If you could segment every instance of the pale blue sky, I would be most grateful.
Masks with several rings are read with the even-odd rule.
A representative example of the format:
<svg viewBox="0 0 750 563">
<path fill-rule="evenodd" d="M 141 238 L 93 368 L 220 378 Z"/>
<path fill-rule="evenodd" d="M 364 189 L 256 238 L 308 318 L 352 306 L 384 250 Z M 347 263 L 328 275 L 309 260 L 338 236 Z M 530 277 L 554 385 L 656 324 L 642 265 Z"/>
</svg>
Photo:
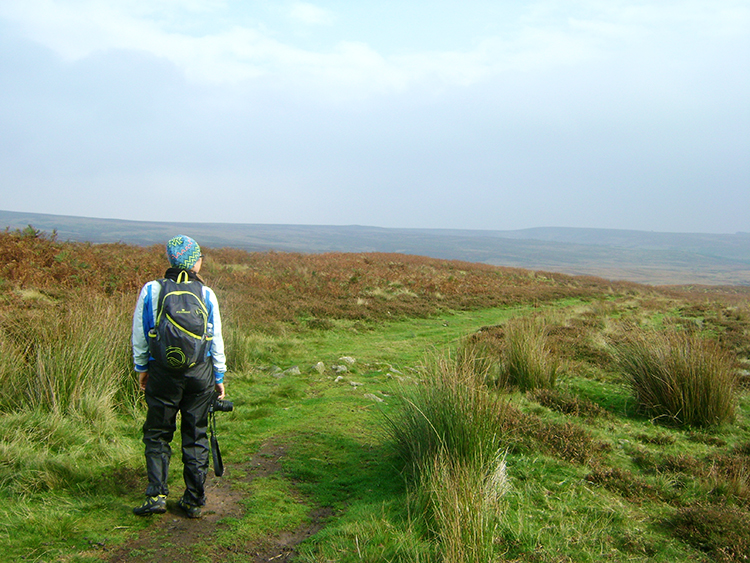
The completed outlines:
<svg viewBox="0 0 750 563">
<path fill-rule="evenodd" d="M 750 1 L 669 1 L 382 1 L 76 0 L 2 0 L 0 14 L 0 209 L 139 220 L 256 223 L 355 224 L 389 227 L 496 229 L 557 226 L 724 233 L 750 229 Z"/>
</svg>

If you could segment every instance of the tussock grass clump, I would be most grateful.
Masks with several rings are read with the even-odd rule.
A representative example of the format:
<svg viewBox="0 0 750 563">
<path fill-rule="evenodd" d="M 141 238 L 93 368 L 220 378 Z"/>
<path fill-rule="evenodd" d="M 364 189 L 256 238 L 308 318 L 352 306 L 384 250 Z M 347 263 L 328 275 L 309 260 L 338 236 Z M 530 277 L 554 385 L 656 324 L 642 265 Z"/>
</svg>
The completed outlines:
<svg viewBox="0 0 750 563">
<path fill-rule="evenodd" d="M 439 455 L 446 455 L 452 460 L 464 462 L 493 458 L 501 445 L 499 441 L 501 429 L 506 425 L 505 419 L 512 410 L 506 401 L 492 394 L 482 380 L 472 369 L 470 362 L 457 362 L 447 357 L 440 357 L 433 360 L 425 369 L 425 378 L 421 384 L 403 392 L 403 408 L 392 418 L 388 420 L 390 433 L 396 448 L 396 453 L 410 472 L 416 475 Z"/>
<path fill-rule="evenodd" d="M 735 398 L 736 376 L 735 362 L 731 354 L 712 341 L 686 332 L 652 332 L 632 334 L 616 348 L 615 356 L 633 391 L 639 410 L 645 414 L 659 421 L 679 426 L 714 426 L 732 420 L 735 413 Z"/>
<path fill-rule="evenodd" d="M 499 362 L 500 348 L 497 343 L 487 339 L 481 332 L 464 340 L 456 352 L 456 362 L 460 371 L 467 373 L 473 373 L 479 384 L 492 388 L 497 388 L 500 375 L 500 366 Z"/>
<path fill-rule="evenodd" d="M 550 389 L 554 387 L 560 363 L 548 340 L 549 327 L 543 319 L 531 317 L 522 317 L 509 320 L 504 326 L 485 327 L 465 340 L 458 352 L 458 360 L 465 368 L 472 369 L 481 380 L 504 389 L 517 388 L 523 392 L 538 389 Z"/>
<path fill-rule="evenodd" d="M 227 363 L 232 372 L 247 372 L 261 364 L 265 364 L 284 361 L 292 353 L 301 347 L 301 340 L 290 336 L 278 336 L 256 331 L 248 331 L 230 326 L 225 332 L 224 338 Z"/>
<path fill-rule="evenodd" d="M 0 334 L 0 349 L 4 352 L 0 358 L 0 410 L 9 411 L 26 408 L 39 409 L 60 414 L 80 414 L 89 420 L 96 421 L 111 418 L 116 408 L 129 409 L 136 405 L 138 394 L 132 364 L 129 336 L 132 311 L 131 300 L 90 296 L 89 299 L 62 304 L 52 303 L 4 317 Z"/>
<path fill-rule="evenodd" d="M 443 561 L 447 563 L 479 563 L 493 560 L 495 532 L 501 510 L 501 500 L 508 487 L 505 462 L 501 456 L 478 465 L 452 460 L 444 453 L 440 453 L 420 474 L 419 495 L 429 517 L 433 534 L 438 538 Z"/>
<path fill-rule="evenodd" d="M 404 395 L 403 408 L 389 421 L 389 430 L 398 455 L 404 464 L 410 479 L 411 498 L 417 513 L 429 531 L 439 542 L 443 562 L 484 562 L 492 559 L 495 528 L 499 518 L 500 500 L 508 485 L 499 440 L 503 427 L 507 426 L 505 418 L 514 412 L 505 401 L 493 395 L 472 367 L 473 363 L 464 356 L 459 362 L 443 356 L 433 361 L 426 369 L 426 379 Z"/>
<path fill-rule="evenodd" d="M 505 330 L 505 337 L 500 359 L 500 367 L 499 384 L 504 387 L 517 387 L 523 392 L 540 388 L 553 388 L 555 384 L 559 366 L 559 362 L 546 341 L 545 325 L 538 319 L 524 317 L 507 322 Z"/>
</svg>

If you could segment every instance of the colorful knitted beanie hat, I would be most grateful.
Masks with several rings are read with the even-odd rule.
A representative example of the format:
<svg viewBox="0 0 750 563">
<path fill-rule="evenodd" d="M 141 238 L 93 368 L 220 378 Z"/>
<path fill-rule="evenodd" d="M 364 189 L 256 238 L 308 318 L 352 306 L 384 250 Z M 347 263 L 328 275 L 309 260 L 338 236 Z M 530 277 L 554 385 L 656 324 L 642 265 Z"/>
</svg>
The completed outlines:
<svg viewBox="0 0 750 563">
<path fill-rule="evenodd" d="M 166 246 L 168 259 L 172 267 L 187 270 L 191 270 L 201 257 L 201 251 L 199 246 L 196 241 L 189 237 L 184 235 L 178 235 L 168 241 Z"/>
</svg>

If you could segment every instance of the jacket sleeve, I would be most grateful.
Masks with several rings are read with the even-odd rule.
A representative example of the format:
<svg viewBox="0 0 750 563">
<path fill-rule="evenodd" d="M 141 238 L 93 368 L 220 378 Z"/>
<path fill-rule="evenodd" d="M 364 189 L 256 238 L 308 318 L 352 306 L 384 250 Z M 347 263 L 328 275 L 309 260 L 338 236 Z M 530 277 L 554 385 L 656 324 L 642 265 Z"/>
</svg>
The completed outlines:
<svg viewBox="0 0 750 563">
<path fill-rule="evenodd" d="M 148 332 L 155 326 L 155 308 L 160 291 L 160 286 L 158 282 L 153 281 L 146 284 L 142 289 L 138 298 L 133 316 L 132 335 L 133 361 L 136 373 L 148 371 L 148 365 L 150 357 L 148 343 Z"/>
<path fill-rule="evenodd" d="M 204 286 L 204 299 L 207 305 L 209 315 L 208 320 L 212 327 L 213 337 L 209 353 L 212 359 L 215 379 L 215 383 L 222 383 L 224 379 L 224 375 L 227 370 L 222 331 L 222 325 L 218 301 L 214 292 L 209 288 Z"/>
</svg>

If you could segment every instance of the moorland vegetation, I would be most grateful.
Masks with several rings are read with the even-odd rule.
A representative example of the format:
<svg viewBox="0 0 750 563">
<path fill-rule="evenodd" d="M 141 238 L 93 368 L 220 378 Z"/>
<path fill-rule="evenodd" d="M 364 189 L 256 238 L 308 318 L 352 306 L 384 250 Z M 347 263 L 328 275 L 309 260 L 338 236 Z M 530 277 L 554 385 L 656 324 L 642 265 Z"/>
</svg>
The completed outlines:
<svg viewBox="0 0 750 563">
<path fill-rule="evenodd" d="M 223 520 L 215 534 L 184 545 L 171 545 L 158 518 L 138 519 L 130 512 L 146 486 L 139 433 L 145 408 L 132 371 L 129 341 L 132 310 L 139 287 L 164 271 L 163 248 L 65 242 L 31 228 L 0 234 L 0 512 L 1 561 L 103 561 L 144 533 L 159 538 L 158 547 L 132 551 L 129 560 L 246 561 L 324 508 L 325 527 L 284 553 L 301 561 L 518 562 L 587 561 L 746 561 L 750 552 L 750 292 L 745 288 L 664 288 L 397 254 L 306 254 L 208 249 L 202 274 L 217 292 L 223 309 L 229 369 L 227 389 L 237 408 L 219 420 L 230 485 L 243 497 L 243 514 Z M 270 442 L 284 452 L 279 471 L 248 482 L 249 461 Z"/>
</svg>

